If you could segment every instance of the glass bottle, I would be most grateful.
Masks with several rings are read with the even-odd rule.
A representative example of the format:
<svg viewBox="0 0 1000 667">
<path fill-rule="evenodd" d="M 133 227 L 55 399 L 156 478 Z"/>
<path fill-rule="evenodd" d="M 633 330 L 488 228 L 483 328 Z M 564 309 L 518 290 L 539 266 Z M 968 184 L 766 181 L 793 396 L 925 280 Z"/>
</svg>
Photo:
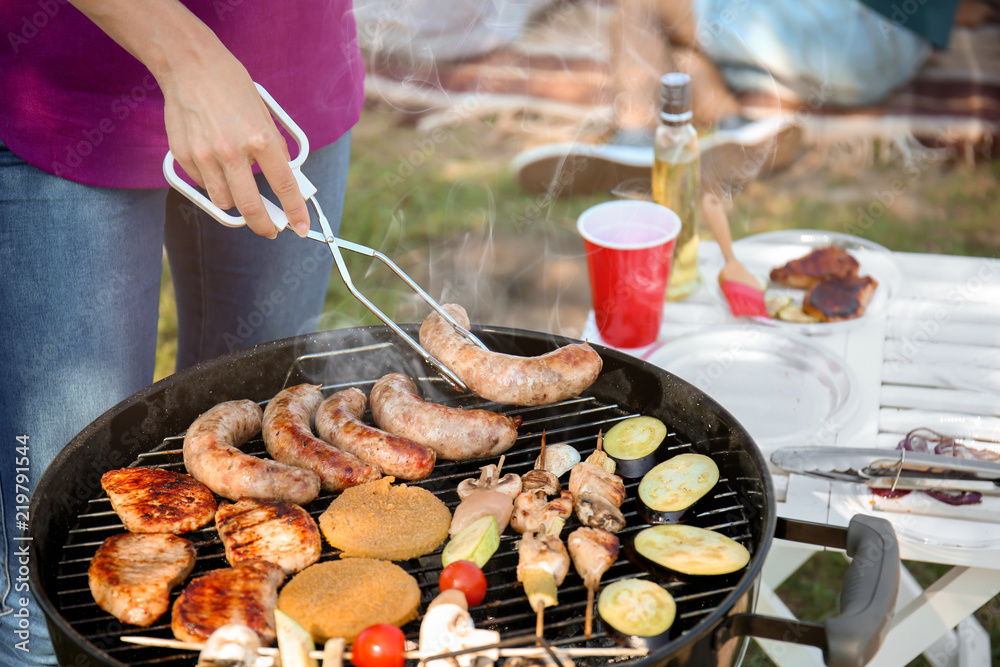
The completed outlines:
<svg viewBox="0 0 1000 667">
<path fill-rule="evenodd" d="M 700 154 L 697 133 L 691 122 L 691 79 L 687 74 L 672 72 L 661 77 L 661 102 L 660 123 L 655 133 L 654 146 L 654 163 L 652 173 L 652 194 L 654 201 L 674 211 L 680 219 L 682 227 L 675 243 L 673 258 L 666 296 L 669 301 L 682 300 L 691 295 L 699 287 L 698 253 L 700 214 Z"/>
</svg>

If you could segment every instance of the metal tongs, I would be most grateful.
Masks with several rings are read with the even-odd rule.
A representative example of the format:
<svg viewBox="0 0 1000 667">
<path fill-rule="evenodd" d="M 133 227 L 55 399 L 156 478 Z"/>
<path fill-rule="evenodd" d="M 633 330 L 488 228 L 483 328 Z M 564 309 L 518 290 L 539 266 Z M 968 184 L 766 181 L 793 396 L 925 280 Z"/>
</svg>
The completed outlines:
<svg viewBox="0 0 1000 667">
<path fill-rule="evenodd" d="M 299 149 L 298 155 L 289 163 L 303 196 L 314 207 L 322 231 L 310 230 L 307 237 L 328 245 L 344 283 L 354 296 L 407 343 L 450 384 L 460 391 L 470 391 L 465 383 L 443 364 L 429 353 L 358 290 L 354 284 L 342 255 L 341 248 L 377 259 L 385 264 L 461 335 L 475 345 L 483 349 L 488 349 L 476 336 L 463 327 L 397 265 L 382 253 L 368 247 L 338 238 L 333 234 L 329 222 L 315 196 L 318 190 L 302 173 L 300 168 L 309 154 L 308 139 L 303 131 L 284 111 L 260 84 L 255 84 L 261 97 L 273 115 L 295 140 Z M 226 213 L 201 192 L 184 181 L 176 172 L 174 155 L 168 150 L 162 167 L 167 181 L 182 194 L 226 227 L 239 227 L 247 224 L 243 217 Z M 265 210 L 280 230 L 287 226 L 288 220 L 283 210 L 266 198 L 262 197 Z"/>
<path fill-rule="evenodd" d="M 772 454 L 771 461 L 779 468 L 787 472 L 804 474 L 829 480 L 865 484 L 871 488 L 890 491 L 903 490 L 946 490 L 974 492 L 990 495 L 1000 495 L 1000 463 L 954 456 L 910 451 L 865 448 L 811 447 L 813 448 L 781 448 Z"/>
</svg>

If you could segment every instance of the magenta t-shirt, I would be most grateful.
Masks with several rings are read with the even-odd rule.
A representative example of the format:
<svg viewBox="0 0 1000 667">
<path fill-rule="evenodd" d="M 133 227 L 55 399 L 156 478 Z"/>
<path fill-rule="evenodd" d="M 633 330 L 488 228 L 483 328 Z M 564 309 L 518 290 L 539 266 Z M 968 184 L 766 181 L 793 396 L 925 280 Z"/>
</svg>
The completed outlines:
<svg viewBox="0 0 1000 667">
<path fill-rule="evenodd" d="M 168 147 L 164 126 L 162 93 L 150 71 L 65 0 L 1 0 L 0 11 L 0 140 L 28 163 L 40 169 L 88 185 L 127 188 L 166 187 L 161 164 Z M 307 134 L 312 149 L 334 142 L 357 122 L 363 100 L 363 67 L 350 0 L 289 0 L 278 2 L 255 0 L 184 0 L 184 4 L 213 30 L 234 55 Z"/>
</svg>

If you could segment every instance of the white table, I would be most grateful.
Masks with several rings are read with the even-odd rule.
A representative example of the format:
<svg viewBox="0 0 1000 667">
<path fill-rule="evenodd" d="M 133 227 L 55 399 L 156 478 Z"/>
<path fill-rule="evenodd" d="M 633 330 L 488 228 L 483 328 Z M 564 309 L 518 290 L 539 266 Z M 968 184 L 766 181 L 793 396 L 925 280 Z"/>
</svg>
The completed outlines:
<svg viewBox="0 0 1000 667">
<path fill-rule="evenodd" d="M 1000 451 L 1000 331 L 1000 260 L 905 253 L 893 254 L 901 275 L 895 296 L 883 312 L 866 314 L 864 324 L 832 335 L 807 336 L 808 343 L 824 346 L 840 356 L 855 373 L 862 402 L 854 418 L 844 426 L 817 429 L 816 443 L 828 446 L 894 447 L 904 431 L 921 426 L 937 428 L 952 420 L 960 423 L 947 426 L 979 440 L 975 445 Z M 922 654 L 935 667 L 990 665 L 990 638 L 972 614 L 1000 592 L 1000 512 L 996 524 L 874 510 L 856 485 L 826 482 L 798 475 L 775 475 L 779 516 L 844 526 L 859 510 L 892 520 L 899 536 L 902 559 L 951 565 L 951 569 L 924 590 L 903 567 L 900 594 L 892 629 L 871 666 L 899 667 Z M 667 304 L 658 343 L 715 325 L 737 323 L 724 306 L 703 287 L 686 302 Z M 793 618 L 774 590 L 815 553 L 815 547 L 777 540 L 765 562 L 758 613 Z M 764 640 L 758 643 L 778 666 L 823 665 L 819 649 Z M 701 243 L 701 266 L 717 261 L 719 250 L 713 242 Z M 591 314 L 582 337 L 601 342 Z M 941 396 L 948 397 L 949 410 L 935 410 Z M 912 400 L 924 410 L 900 409 Z M 641 357 L 650 348 L 628 351 Z"/>
</svg>

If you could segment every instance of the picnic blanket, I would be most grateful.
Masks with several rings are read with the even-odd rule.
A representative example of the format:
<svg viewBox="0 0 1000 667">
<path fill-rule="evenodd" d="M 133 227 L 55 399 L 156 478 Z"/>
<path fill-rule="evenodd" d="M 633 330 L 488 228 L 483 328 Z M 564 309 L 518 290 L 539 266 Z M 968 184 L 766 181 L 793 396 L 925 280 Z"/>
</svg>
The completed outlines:
<svg viewBox="0 0 1000 667">
<path fill-rule="evenodd" d="M 607 23 L 612 7 L 601 3 L 556 2 L 513 42 L 487 54 L 463 60 L 444 62 L 401 61 L 369 54 L 366 91 L 370 99 L 386 101 L 399 109 L 427 116 L 427 123 L 454 122 L 497 114 L 518 114 L 522 130 L 525 118 L 545 118 L 549 128 L 555 118 L 577 131 L 582 125 L 605 130 L 612 128 L 614 92 L 610 82 Z M 829 146 L 857 144 L 864 150 L 878 140 L 905 150 L 914 137 L 924 146 L 956 146 L 967 160 L 994 154 L 994 138 L 1000 130 L 1000 25 L 988 24 L 974 29 L 954 28 L 948 52 L 934 52 L 916 78 L 876 106 L 850 109 L 812 108 L 798 99 L 779 99 L 781 113 L 795 112 L 812 143 Z M 776 113 L 775 100 L 746 94 L 740 98 L 751 116 Z"/>
</svg>

